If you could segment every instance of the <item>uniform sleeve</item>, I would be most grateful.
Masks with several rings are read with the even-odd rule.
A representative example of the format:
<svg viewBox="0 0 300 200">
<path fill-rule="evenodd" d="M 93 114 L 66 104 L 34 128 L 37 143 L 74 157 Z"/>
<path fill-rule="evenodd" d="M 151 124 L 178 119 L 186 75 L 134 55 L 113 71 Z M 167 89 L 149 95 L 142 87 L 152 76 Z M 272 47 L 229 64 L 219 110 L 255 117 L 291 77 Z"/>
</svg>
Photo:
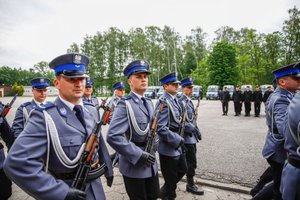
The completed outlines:
<svg viewBox="0 0 300 200">
<path fill-rule="evenodd" d="M 273 114 L 276 125 L 277 128 L 280 135 L 281 136 L 283 137 L 284 133 L 285 121 L 286 116 L 287 118 L 287 108 L 289 104 L 289 100 L 287 98 L 281 97 L 274 103 L 274 109 Z"/>
<path fill-rule="evenodd" d="M 128 161 L 135 165 L 141 156 L 143 152 L 143 151 L 132 142 L 127 139 L 125 134 L 129 129 L 129 123 L 127 115 L 126 107 L 125 102 L 124 100 L 120 100 L 114 110 L 114 112 L 111 123 L 110 124 L 107 135 L 107 141 L 113 149 L 117 152 L 122 155 L 126 158 L 128 159 Z"/>
<path fill-rule="evenodd" d="M 175 148 L 177 148 L 183 138 L 177 133 L 171 131 L 168 126 L 169 122 L 169 117 L 170 119 L 169 112 L 168 104 L 164 103 L 164 106 L 162 111 L 159 117 L 158 121 L 158 125 L 157 132 L 161 139 L 168 143 Z"/>
<path fill-rule="evenodd" d="M 37 199 L 50 200 L 56 199 L 57 200 L 63 200 L 67 194 L 69 189 L 69 186 L 61 180 L 57 180 L 52 176 L 44 171 L 44 165 L 43 160 L 45 160 L 47 149 L 47 142 L 44 118 L 43 113 L 39 111 L 33 111 L 24 130 L 18 137 L 15 141 L 14 144 L 9 152 L 4 164 L 4 170 L 7 176 L 21 188 L 26 192 L 32 196 Z"/>
<path fill-rule="evenodd" d="M 20 106 L 17 110 L 15 116 L 11 129 L 12 131 L 13 136 L 14 134 L 14 138 L 17 138 L 22 131 L 23 131 L 24 127 L 24 123 L 23 110 L 23 106 Z"/>
</svg>

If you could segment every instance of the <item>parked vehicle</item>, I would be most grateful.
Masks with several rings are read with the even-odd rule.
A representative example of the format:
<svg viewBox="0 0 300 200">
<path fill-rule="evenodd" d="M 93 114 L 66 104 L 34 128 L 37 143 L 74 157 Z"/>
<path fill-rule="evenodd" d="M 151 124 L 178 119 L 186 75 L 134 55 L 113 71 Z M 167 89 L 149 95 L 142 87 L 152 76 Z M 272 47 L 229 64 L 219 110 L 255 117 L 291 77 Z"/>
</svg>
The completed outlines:
<svg viewBox="0 0 300 200">
<path fill-rule="evenodd" d="M 224 91 L 224 87 L 227 87 L 227 91 L 228 90 L 230 95 L 230 99 L 232 99 L 233 93 L 235 88 L 234 85 L 224 85 L 223 88 Z"/>
<path fill-rule="evenodd" d="M 266 84 L 264 85 L 260 85 L 261 90 L 263 95 L 264 95 L 265 91 L 267 91 L 267 88 L 270 86 L 272 89 L 273 91 L 274 89 L 273 85 L 270 85 Z"/>
<path fill-rule="evenodd" d="M 253 91 L 253 86 L 251 85 L 243 85 L 242 84 L 241 89 L 242 94 L 245 90 L 246 92 L 246 87 L 249 86 L 251 91 Z"/>
<path fill-rule="evenodd" d="M 207 87 L 206 98 L 208 100 L 218 100 L 219 98 L 219 86 L 217 85 L 210 85 Z"/>
<path fill-rule="evenodd" d="M 200 97 L 201 100 L 203 97 L 202 86 L 196 85 L 195 84 L 193 88 L 192 99 L 198 99 Z"/>
<path fill-rule="evenodd" d="M 145 92 L 144 94 L 146 98 L 147 97 L 153 99 L 155 99 L 159 90 L 160 90 L 161 86 L 149 86 Z"/>
</svg>

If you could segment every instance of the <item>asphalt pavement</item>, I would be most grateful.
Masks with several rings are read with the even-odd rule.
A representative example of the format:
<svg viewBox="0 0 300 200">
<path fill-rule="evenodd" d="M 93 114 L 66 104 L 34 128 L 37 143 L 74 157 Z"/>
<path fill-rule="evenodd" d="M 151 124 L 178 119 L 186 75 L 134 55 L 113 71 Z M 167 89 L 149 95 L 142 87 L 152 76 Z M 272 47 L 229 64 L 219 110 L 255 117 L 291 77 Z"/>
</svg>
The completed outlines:
<svg viewBox="0 0 300 200">
<path fill-rule="evenodd" d="M 200 106 L 198 119 L 197 121 L 202 133 L 202 140 L 197 145 L 197 157 L 198 167 L 196 171 L 196 179 L 198 183 L 202 185 L 205 191 L 204 196 L 196 196 L 189 193 L 185 192 L 185 184 L 184 179 L 178 186 L 178 199 L 234 199 L 251 199 L 247 193 L 254 184 L 256 180 L 267 167 L 266 161 L 262 158 L 261 153 L 267 129 L 265 124 L 264 113 L 264 107 L 262 103 L 261 116 L 257 118 L 253 116 L 253 104 L 250 118 L 242 115 L 238 117 L 234 117 L 233 107 L 233 103 L 230 101 L 228 116 L 222 116 L 222 107 L 220 101 L 214 101 L 202 100 Z M 116 168 L 115 172 L 116 176 L 112 188 L 105 188 L 107 199 L 128 199 L 126 194 L 121 176 Z M 31 97 L 18 97 L 10 112 L 7 117 L 10 124 L 12 123 L 16 110 L 21 103 L 31 100 Z M 14 196 L 10 199 L 31 199 L 23 193 L 20 189 L 14 188 Z M 5 97 L 0 100 L 5 103 L 10 101 L 11 97 Z M 102 130 L 105 138 L 107 126 Z M 49 97 L 48 100 L 52 100 L 56 97 Z M 163 184 L 163 179 L 160 177 L 160 183 Z M 152 101 L 155 105 L 156 100 Z M 112 150 L 109 146 L 111 152 Z"/>
</svg>

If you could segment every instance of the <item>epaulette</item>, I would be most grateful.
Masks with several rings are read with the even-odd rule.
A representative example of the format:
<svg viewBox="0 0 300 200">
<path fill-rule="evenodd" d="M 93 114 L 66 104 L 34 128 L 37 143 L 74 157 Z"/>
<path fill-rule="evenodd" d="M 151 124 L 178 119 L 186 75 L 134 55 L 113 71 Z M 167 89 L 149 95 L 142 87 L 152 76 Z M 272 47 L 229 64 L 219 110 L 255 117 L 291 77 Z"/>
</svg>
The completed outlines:
<svg viewBox="0 0 300 200">
<path fill-rule="evenodd" d="M 166 100 L 168 99 L 164 96 L 161 96 L 159 99 L 159 101 L 164 102 L 168 101 Z"/>
<path fill-rule="evenodd" d="M 89 102 L 85 102 L 84 100 L 83 105 L 85 105 L 95 107 L 96 107 L 93 103 Z"/>
<path fill-rule="evenodd" d="M 41 107 L 37 106 L 33 109 L 40 111 L 46 110 L 57 106 L 53 103 L 51 102 L 46 102 L 46 104 L 45 104 Z"/>
<path fill-rule="evenodd" d="M 128 100 L 132 98 L 131 96 L 125 96 L 120 99 L 124 100 Z"/>
<path fill-rule="evenodd" d="M 151 98 L 145 97 L 143 97 L 147 100 L 152 101 Z"/>
<path fill-rule="evenodd" d="M 288 93 L 284 94 L 281 93 L 280 96 L 284 98 L 292 99 L 293 98 L 292 94 Z"/>
<path fill-rule="evenodd" d="M 22 104 L 21 103 L 21 107 L 25 107 L 31 104 L 31 102 L 26 102 Z"/>
</svg>

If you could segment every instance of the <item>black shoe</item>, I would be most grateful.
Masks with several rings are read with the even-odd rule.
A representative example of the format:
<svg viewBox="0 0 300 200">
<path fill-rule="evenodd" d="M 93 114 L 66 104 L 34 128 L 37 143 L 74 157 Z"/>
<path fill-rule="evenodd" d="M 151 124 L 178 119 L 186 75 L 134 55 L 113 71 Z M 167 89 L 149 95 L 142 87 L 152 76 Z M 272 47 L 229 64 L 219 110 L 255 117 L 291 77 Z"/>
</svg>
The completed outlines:
<svg viewBox="0 0 300 200">
<path fill-rule="evenodd" d="M 252 197 L 254 197 L 258 192 L 259 194 L 260 190 L 262 190 L 262 189 L 265 185 L 266 184 L 259 179 L 257 182 L 258 183 L 254 186 L 255 187 L 251 189 L 250 192 L 249 192 Z"/>
<path fill-rule="evenodd" d="M 190 192 L 197 195 L 203 195 L 204 194 L 204 190 L 200 188 L 199 188 L 194 184 L 195 185 L 191 185 L 187 184 L 186 187 L 186 191 L 189 192 Z"/>
<path fill-rule="evenodd" d="M 223 113 L 223 116 L 225 116 L 225 113 Z"/>
<path fill-rule="evenodd" d="M 236 116 L 238 116 L 238 114 L 233 115 Z"/>
</svg>

